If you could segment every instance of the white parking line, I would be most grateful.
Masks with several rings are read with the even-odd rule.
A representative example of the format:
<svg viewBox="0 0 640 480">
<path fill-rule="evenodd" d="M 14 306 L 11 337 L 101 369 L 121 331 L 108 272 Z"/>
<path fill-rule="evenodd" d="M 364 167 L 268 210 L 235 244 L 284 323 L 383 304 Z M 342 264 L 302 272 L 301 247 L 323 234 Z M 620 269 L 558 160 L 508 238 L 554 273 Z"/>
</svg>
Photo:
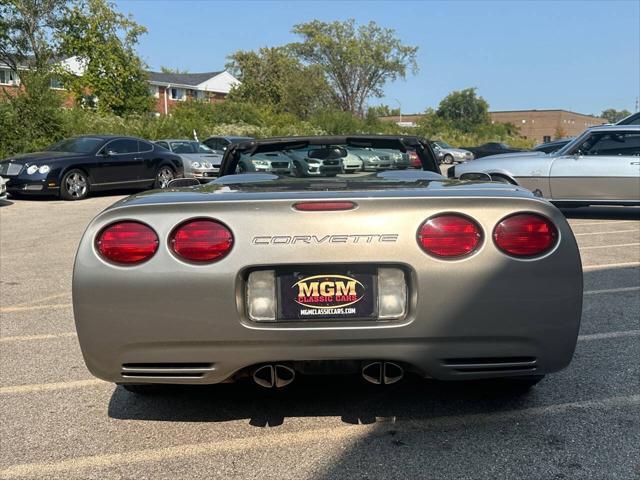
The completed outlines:
<svg viewBox="0 0 640 480">
<path fill-rule="evenodd" d="M 636 246 L 640 246 L 640 243 L 630 243 L 626 244 L 621 244 L 607 245 L 593 246 L 579 247 L 580 250 L 599 249 L 606 248 L 627 247 Z"/>
<path fill-rule="evenodd" d="M 15 306 L 0 308 L 0 313 L 9 313 L 25 311 L 29 311 L 53 309 L 66 309 L 72 307 L 72 303 L 68 303 L 64 304 L 59 304 L 39 305 L 19 306 Z"/>
<path fill-rule="evenodd" d="M 374 423 L 370 425 L 343 425 L 317 429 L 266 435 L 254 435 L 242 438 L 222 439 L 216 441 L 148 449 L 70 458 L 52 462 L 17 464 L 0 471 L 0 478 L 13 478 L 27 476 L 42 478 L 56 476 L 63 477 L 67 474 L 89 469 L 95 474 L 95 470 L 117 466 L 121 470 L 122 465 L 149 462 L 162 462 L 218 453 L 248 451 L 263 451 L 294 445 L 317 442 L 318 438 L 332 438 L 332 440 L 354 440 L 375 434 L 380 426 Z M 479 424 L 529 419 L 536 416 L 560 414 L 577 410 L 616 408 L 634 406 L 640 404 L 640 394 L 573 402 L 492 413 L 484 413 L 437 417 L 424 419 L 395 421 L 395 424 L 408 430 L 418 430 L 466 427 L 470 424 Z"/>
<path fill-rule="evenodd" d="M 613 231 L 595 232 L 574 233 L 575 236 L 598 235 L 614 234 L 623 233 L 636 232 L 640 233 L 640 228 L 636 229 L 620 230 Z"/>
<path fill-rule="evenodd" d="M 632 336 L 640 336 L 640 330 L 630 330 L 628 331 L 621 331 L 600 333 L 594 334 L 580 335 L 578 338 L 579 341 L 587 341 L 605 339 L 625 337 Z"/>
<path fill-rule="evenodd" d="M 606 220 L 604 221 L 595 222 L 581 223 L 573 223 L 569 222 L 572 227 L 583 226 L 607 225 L 613 224 L 626 223 L 637 223 L 640 227 L 640 220 Z"/>
<path fill-rule="evenodd" d="M 88 380 L 83 380 L 63 382 L 39 384 L 24 385 L 0 387 L 0 394 L 14 394 L 31 393 L 43 391 L 49 391 L 78 388 L 90 386 L 95 386 L 99 385 L 106 386 L 114 386 L 111 383 L 96 379 L 86 379 Z"/>
<path fill-rule="evenodd" d="M 640 266 L 640 262 L 625 262 L 623 263 L 602 264 L 598 265 L 597 264 L 591 265 L 583 265 L 583 270 L 602 270 L 612 268 L 624 268 L 629 267 Z"/>
<path fill-rule="evenodd" d="M 626 287 L 610 289 L 595 290 L 585 291 L 584 290 L 583 295 L 594 295 L 601 294 L 616 293 L 623 292 L 636 291 L 640 290 L 640 286 L 635 286 L 631 287 Z"/>
<path fill-rule="evenodd" d="M 54 334 L 44 334 L 25 336 L 18 336 L 0 337 L 0 343 L 16 342 L 23 341 L 46 340 L 52 339 L 72 337 L 76 337 L 78 335 L 74 332 L 64 332 L 66 333 Z"/>
</svg>

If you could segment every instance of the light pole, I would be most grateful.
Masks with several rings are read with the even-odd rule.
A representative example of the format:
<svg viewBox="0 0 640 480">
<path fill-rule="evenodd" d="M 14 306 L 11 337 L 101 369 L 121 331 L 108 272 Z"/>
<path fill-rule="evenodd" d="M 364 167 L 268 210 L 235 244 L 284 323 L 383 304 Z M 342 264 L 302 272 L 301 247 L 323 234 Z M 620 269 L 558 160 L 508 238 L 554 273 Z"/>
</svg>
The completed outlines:
<svg viewBox="0 0 640 480">
<path fill-rule="evenodd" d="M 402 121 L 402 105 L 400 101 L 396 98 L 392 99 L 398 104 L 400 112 L 399 117 L 399 122 L 401 125 Z"/>
</svg>

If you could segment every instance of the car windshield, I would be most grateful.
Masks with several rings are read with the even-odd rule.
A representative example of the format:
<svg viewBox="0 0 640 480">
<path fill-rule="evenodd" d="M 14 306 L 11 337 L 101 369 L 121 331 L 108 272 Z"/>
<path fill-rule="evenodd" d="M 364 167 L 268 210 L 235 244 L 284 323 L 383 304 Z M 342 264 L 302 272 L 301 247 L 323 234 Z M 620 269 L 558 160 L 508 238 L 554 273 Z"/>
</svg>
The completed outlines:
<svg viewBox="0 0 640 480">
<path fill-rule="evenodd" d="M 181 154 L 211 153 L 214 151 L 202 143 L 195 141 L 174 141 L 170 143 L 171 149 L 174 153 Z"/>
<path fill-rule="evenodd" d="M 91 153 L 95 151 L 104 143 L 104 139 L 85 137 L 81 137 L 77 138 L 72 138 L 63 140 L 47 148 L 46 151 L 72 152 L 73 153 Z"/>
<path fill-rule="evenodd" d="M 445 142 L 441 141 L 436 141 L 435 144 L 441 148 L 446 149 L 454 148 L 452 146 Z"/>
<path fill-rule="evenodd" d="M 285 177 L 324 179 L 338 177 L 351 179 L 375 176 L 378 172 L 414 169 L 422 169 L 422 165 L 415 151 L 402 152 L 398 149 L 385 149 L 362 147 L 337 145 L 315 145 L 294 149 L 286 149 L 270 152 L 260 152 L 253 155 L 242 152 L 235 173 L 270 173 Z"/>
</svg>

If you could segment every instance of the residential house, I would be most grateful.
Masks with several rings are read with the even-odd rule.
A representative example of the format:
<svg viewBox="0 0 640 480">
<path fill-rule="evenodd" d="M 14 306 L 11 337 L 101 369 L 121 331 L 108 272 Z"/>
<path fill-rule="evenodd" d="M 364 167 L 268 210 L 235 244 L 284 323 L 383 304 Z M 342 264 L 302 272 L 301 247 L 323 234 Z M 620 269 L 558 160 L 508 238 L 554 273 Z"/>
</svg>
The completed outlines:
<svg viewBox="0 0 640 480">
<path fill-rule="evenodd" d="M 151 94 L 156 98 L 156 111 L 160 114 L 168 114 L 175 105 L 186 100 L 203 100 L 213 103 L 223 100 L 234 86 L 240 83 L 233 75 L 226 71 L 198 73 L 167 73 L 150 71 L 148 73 Z"/>
</svg>

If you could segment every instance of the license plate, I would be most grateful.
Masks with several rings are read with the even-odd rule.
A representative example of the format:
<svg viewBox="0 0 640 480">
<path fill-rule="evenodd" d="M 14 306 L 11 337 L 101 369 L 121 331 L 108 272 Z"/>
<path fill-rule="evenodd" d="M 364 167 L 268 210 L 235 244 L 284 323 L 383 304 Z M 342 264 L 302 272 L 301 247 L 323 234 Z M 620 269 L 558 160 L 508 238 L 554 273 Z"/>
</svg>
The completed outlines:
<svg viewBox="0 0 640 480">
<path fill-rule="evenodd" d="M 278 305 L 278 319 L 283 320 L 312 321 L 317 320 L 370 319 L 376 317 L 377 301 L 377 284 L 376 269 L 359 267 L 331 268 L 314 267 L 277 271 Z"/>
</svg>

